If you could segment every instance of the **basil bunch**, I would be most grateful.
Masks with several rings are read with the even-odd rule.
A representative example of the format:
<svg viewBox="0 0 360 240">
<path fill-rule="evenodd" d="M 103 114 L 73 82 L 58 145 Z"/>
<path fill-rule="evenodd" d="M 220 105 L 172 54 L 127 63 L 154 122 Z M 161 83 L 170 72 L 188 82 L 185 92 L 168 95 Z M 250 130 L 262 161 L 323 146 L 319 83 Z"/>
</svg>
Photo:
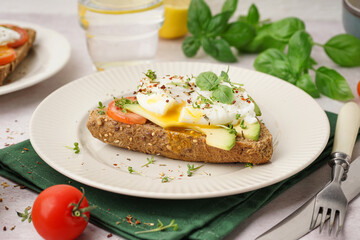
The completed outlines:
<svg viewBox="0 0 360 240">
<path fill-rule="evenodd" d="M 238 0 L 225 0 L 221 12 L 213 17 L 207 4 L 202 0 L 192 0 L 188 12 L 188 28 L 191 35 L 184 40 L 182 47 L 184 54 L 188 57 L 194 57 L 202 45 L 205 52 L 219 61 L 226 62 L 233 62 L 237 61 L 231 48 L 235 48 L 238 52 L 253 53 L 260 53 L 254 63 L 255 69 L 262 72 L 273 75 L 289 82 L 299 87 L 315 98 L 320 97 L 320 93 L 337 100 L 346 101 L 354 97 L 344 77 L 334 70 L 326 67 L 313 68 L 317 63 L 311 56 L 311 52 L 314 45 L 322 47 L 331 60 L 343 67 L 351 67 L 360 66 L 360 40 L 350 34 L 340 34 L 333 37 L 324 44 L 314 42 L 311 37 L 305 30 L 305 25 L 303 21 L 294 17 L 289 17 L 273 22 L 267 19 L 261 21 L 259 11 L 253 3 L 249 9 L 247 15 L 240 15 L 235 22 L 228 23 L 229 19 L 235 12 Z M 310 74 L 309 70 L 315 71 L 315 84 Z M 287 46 L 287 53 L 283 52 Z"/>
</svg>

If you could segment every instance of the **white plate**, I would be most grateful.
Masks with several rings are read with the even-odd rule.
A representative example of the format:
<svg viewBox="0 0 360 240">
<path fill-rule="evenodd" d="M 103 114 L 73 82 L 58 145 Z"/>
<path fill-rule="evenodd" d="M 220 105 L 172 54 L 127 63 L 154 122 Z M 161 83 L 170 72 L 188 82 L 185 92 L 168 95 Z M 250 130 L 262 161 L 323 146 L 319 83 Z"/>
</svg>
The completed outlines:
<svg viewBox="0 0 360 240">
<path fill-rule="evenodd" d="M 36 32 L 36 38 L 33 46 L 28 55 L 20 65 L 16 68 L 14 72 L 9 75 L 4 85 L 0 86 L 0 95 L 2 95 L 29 87 L 47 79 L 62 69 L 69 60 L 71 49 L 70 45 L 67 39 L 60 34 L 53 30 L 42 27 L 31 23 L 0 19 L 0 24 L 14 24 L 23 27 L 33 28 Z"/>
<path fill-rule="evenodd" d="M 113 69 L 83 77 L 66 85 L 54 92 L 41 103 L 33 114 L 30 125 L 30 140 L 37 153 L 52 167 L 61 173 L 75 180 L 94 187 L 112 192 L 141 197 L 173 199 L 186 199 L 216 197 L 241 193 L 261 188 L 273 184 L 289 177 L 300 171 L 314 161 L 326 145 L 329 135 L 329 124 L 326 114 L 314 100 L 303 91 L 284 81 L 268 75 L 231 66 L 229 73 L 231 81 L 243 83 L 262 110 L 264 121 L 274 137 L 274 154 L 270 163 L 245 169 L 244 164 L 205 164 L 190 177 L 187 176 L 187 162 L 155 156 L 156 163 L 142 168 L 150 155 L 126 150 L 107 145 L 92 137 L 86 127 L 87 117 L 91 110 L 96 108 L 99 101 L 107 103 L 113 98 L 132 93 L 136 88 L 139 80 L 148 69 L 154 69 L 159 76 L 167 74 L 198 74 L 204 71 L 212 71 L 220 75 L 221 70 L 226 70 L 228 66 L 216 64 L 169 62 L 119 68 Z M 81 151 L 79 155 L 64 146 L 70 146 L 75 142 L 79 142 Z M 175 178 L 166 184 L 161 182 L 161 174 Z M 141 175 L 128 173 L 129 166 L 141 173 Z M 198 167 L 202 163 L 193 163 Z"/>
</svg>

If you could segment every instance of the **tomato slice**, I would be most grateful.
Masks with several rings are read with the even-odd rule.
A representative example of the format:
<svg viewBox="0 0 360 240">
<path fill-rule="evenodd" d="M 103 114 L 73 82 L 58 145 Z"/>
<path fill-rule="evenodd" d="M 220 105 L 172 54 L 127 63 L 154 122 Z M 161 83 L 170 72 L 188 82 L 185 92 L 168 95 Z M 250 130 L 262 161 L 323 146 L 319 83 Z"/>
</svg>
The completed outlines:
<svg viewBox="0 0 360 240">
<path fill-rule="evenodd" d="M 4 65 L 9 63 L 16 59 L 16 54 L 15 49 L 4 46 L 0 46 L 0 65 Z"/>
<path fill-rule="evenodd" d="M 7 44 L 8 47 L 12 47 L 15 48 L 20 46 L 24 44 L 28 41 L 29 37 L 27 31 L 24 29 L 17 26 L 12 25 L 8 24 L 3 24 L 5 25 L 0 25 L 6 27 L 7 27 L 19 33 L 20 34 L 20 38 L 19 39 Z"/>
<path fill-rule="evenodd" d="M 123 112 L 121 108 L 116 106 L 115 104 L 115 100 L 111 102 L 110 102 L 107 109 L 107 115 L 111 118 L 117 121 L 128 124 L 144 124 L 147 120 L 147 119 L 135 113 L 129 111 L 125 112 Z M 137 99 L 135 97 L 127 97 L 127 99 L 134 101 Z"/>
</svg>

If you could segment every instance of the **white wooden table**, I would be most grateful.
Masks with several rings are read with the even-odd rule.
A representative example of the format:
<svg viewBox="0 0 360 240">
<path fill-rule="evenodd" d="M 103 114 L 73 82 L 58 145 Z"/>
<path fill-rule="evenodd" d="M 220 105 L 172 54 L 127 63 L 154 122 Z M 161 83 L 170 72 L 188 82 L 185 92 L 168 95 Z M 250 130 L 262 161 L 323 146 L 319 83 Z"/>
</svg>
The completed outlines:
<svg viewBox="0 0 360 240">
<path fill-rule="evenodd" d="M 52 92 L 67 83 L 95 71 L 88 55 L 82 30 L 77 23 L 77 0 L 71 0 L 1 0 L 0 19 L 26 21 L 53 29 L 64 35 L 70 42 L 72 49 L 71 57 L 68 63 L 60 72 L 41 83 L 23 90 L 0 96 L 0 148 L 29 139 L 29 122 L 32 113 L 39 103 Z M 252 2 L 256 3 L 263 19 L 268 18 L 275 20 L 289 16 L 296 16 L 305 21 L 307 30 L 317 42 L 323 43 L 335 34 L 344 33 L 341 21 L 341 0 L 302 0 L 282 0 L 260 1 L 240 0 L 237 15 L 245 13 Z M 234 230 L 226 239 L 253 239 L 288 215 L 300 206 L 326 183 L 330 177 L 330 168 L 325 165 L 320 169 L 297 184 L 251 216 Z M 16 215 L 16 211 L 23 211 L 26 206 L 31 206 L 37 196 L 34 192 L 16 187 L 14 183 L 0 176 L 0 184 L 6 182 L 10 186 L 5 188 L 0 185 L 0 196 L 3 200 L 0 204 L 0 239 L 41 239 L 31 224 L 22 223 Z M 328 59 L 323 50 L 318 47 L 314 47 L 313 54 L 319 63 L 337 70 L 346 78 L 355 96 L 355 101 L 360 104 L 360 100 L 356 92 L 356 86 L 360 78 L 360 68 L 342 68 L 337 66 Z M 359 239 L 360 231 L 360 199 L 355 199 L 349 206 L 344 232 L 337 239 Z M 160 40 L 157 55 L 154 61 L 187 61 L 181 50 L 182 39 L 176 40 Z M 108 232 L 90 224 L 79 239 L 107 239 Z M 342 102 L 332 100 L 326 97 L 322 97 L 316 101 L 326 110 L 337 113 L 342 105 Z M 230 65 L 251 69 L 256 55 L 241 55 L 237 63 Z M 328 237 L 326 233 L 319 235 L 318 231 L 314 231 L 301 239 L 336 239 L 332 237 Z M 190 61 L 217 62 L 201 52 Z M 207 0 L 213 11 L 218 13 L 223 1 L 217 0 Z M 356 143 L 354 155 L 360 155 L 360 144 Z M 109 239 L 123 239 L 114 235 Z M 6 227 L 6 232 L 2 229 Z"/>
</svg>

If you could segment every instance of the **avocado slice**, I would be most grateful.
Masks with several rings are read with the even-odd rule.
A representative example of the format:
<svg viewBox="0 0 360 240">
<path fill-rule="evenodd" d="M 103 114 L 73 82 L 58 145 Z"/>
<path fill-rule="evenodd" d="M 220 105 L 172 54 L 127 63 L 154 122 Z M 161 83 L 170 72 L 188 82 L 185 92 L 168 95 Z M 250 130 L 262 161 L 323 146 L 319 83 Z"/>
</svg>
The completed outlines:
<svg viewBox="0 0 360 240">
<path fill-rule="evenodd" d="M 260 124 L 257 120 L 255 123 L 251 123 L 251 124 L 245 122 L 244 124 L 245 128 L 243 128 L 242 129 L 241 124 L 234 126 L 234 128 L 239 136 L 243 136 L 247 139 L 253 140 L 256 141 L 259 139 L 260 133 Z"/>
<path fill-rule="evenodd" d="M 232 148 L 235 144 L 236 139 L 236 135 L 235 134 L 231 134 L 227 129 L 221 128 L 204 128 L 196 127 L 196 130 L 200 131 L 206 135 L 206 144 L 210 146 L 211 146 L 225 150 L 231 150 Z"/>
<path fill-rule="evenodd" d="M 196 126 L 193 126 L 194 129 L 206 135 L 206 141 L 207 145 L 211 146 L 225 150 L 230 150 L 235 144 L 236 138 L 235 134 L 231 134 L 227 129 L 221 128 L 204 128 Z M 127 104 L 123 107 L 130 111 L 138 114 L 146 118 L 152 122 L 164 128 L 180 126 L 183 126 L 170 116 L 163 116 L 158 118 L 153 114 L 150 113 L 144 109 L 138 104 Z"/>
</svg>

